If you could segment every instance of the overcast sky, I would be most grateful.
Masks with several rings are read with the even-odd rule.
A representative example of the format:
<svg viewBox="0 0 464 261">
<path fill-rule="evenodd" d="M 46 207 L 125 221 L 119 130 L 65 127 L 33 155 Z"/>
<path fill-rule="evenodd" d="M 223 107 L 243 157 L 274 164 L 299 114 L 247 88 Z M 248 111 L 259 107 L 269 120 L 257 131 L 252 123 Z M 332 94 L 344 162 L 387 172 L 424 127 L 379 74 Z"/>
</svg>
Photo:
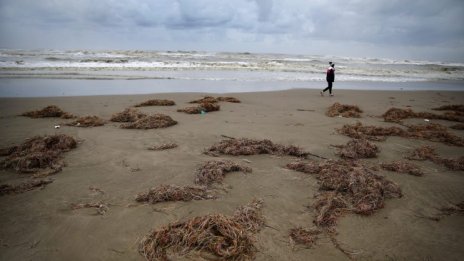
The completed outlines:
<svg viewBox="0 0 464 261">
<path fill-rule="evenodd" d="M 262 52 L 312 54 L 366 57 L 382 57 L 452 61 L 464 61 L 464 0 L 284 0 L 96 0 L 0 0 L 0 48 L 105 49 L 134 49 Z"/>
</svg>

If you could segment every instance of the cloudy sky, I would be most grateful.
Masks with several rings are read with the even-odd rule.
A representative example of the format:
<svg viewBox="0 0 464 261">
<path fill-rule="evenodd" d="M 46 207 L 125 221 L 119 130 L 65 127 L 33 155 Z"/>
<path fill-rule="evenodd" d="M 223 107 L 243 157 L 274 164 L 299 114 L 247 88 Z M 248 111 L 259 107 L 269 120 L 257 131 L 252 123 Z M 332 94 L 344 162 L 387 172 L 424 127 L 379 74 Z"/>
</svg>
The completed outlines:
<svg viewBox="0 0 464 261">
<path fill-rule="evenodd" d="M 208 51 L 236 51 L 311 54 L 368 57 L 377 57 L 455 61 L 464 61 L 464 0 L 288 0 L 284 1 L 272 0 L 0 0 L 0 48 L 109 49 L 189 50 Z"/>
</svg>

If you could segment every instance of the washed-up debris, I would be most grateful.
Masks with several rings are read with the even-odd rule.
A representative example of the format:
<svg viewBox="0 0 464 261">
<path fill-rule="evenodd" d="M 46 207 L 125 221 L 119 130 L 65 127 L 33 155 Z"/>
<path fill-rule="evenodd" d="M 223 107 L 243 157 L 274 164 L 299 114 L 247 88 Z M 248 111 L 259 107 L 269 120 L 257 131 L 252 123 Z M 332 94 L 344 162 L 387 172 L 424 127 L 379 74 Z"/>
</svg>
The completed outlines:
<svg viewBox="0 0 464 261">
<path fill-rule="evenodd" d="M 5 184 L 1 184 L 0 187 L 0 196 L 11 194 L 18 194 L 40 188 L 41 189 L 45 187 L 47 185 L 53 182 L 53 180 L 51 179 L 42 179 L 40 180 L 36 179 L 32 179 L 34 180 L 29 180 L 26 182 L 21 183 L 17 185 Z"/>
<path fill-rule="evenodd" d="M 143 238 L 139 246 L 139 253 L 144 256 L 147 260 L 168 260 L 168 250 L 183 255 L 191 251 L 197 251 L 210 253 L 221 260 L 253 260 L 256 254 L 257 250 L 254 244 L 255 239 L 253 234 L 261 230 L 264 224 L 264 220 L 261 214 L 262 201 L 256 200 L 251 203 L 237 210 L 232 217 L 225 216 L 221 214 L 213 214 L 196 217 L 183 222 L 175 222 L 161 228 L 153 231 Z"/>
<path fill-rule="evenodd" d="M 0 152 L 0 156 L 6 156 L 6 158 L 0 162 L 1 169 L 12 169 L 18 172 L 25 173 L 35 173 L 41 171 L 51 174 L 60 171 L 64 165 L 62 161 L 62 154 L 72 149 L 76 148 L 77 144 L 76 140 L 72 137 L 62 134 L 47 136 L 38 136 L 28 139 L 20 145 L 2 149 Z"/>
<path fill-rule="evenodd" d="M 80 127 L 93 127 L 102 126 L 104 125 L 106 121 L 102 119 L 97 116 L 83 116 L 85 117 L 80 117 L 73 121 L 69 123 L 67 123 L 65 124 L 69 126 Z"/>
<path fill-rule="evenodd" d="M 152 99 L 138 104 L 133 107 L 137 107 L 152 106 L 174 106 L 175 104 L 175 102 L 171 100 L 163 99 Z"/>
<path fill-rule="evenodd" d="M 337 102 L 330 106 L 325 114 L 330 117 L 340 116 L 350 118 L 359 118 L 361 117 L 360 113 L 364 112 L 357 106 L 351 105 L 345 105 Z"/>
<path fill-rule="evenodd" d="M 20 115 L 23 116 L 34 118 L 58 117 L 60 118 L 67 119 L 73 118 L 77 117 L 73 115 L 64 111 L 58 107 L 54 105 L 50 105 L 40 110 L 26 112 Z"/>
<path fill-rule="evenodd" d="M 155 114 L 145 117 L 141 118 L 132 123 L 128 123 L 121 125 L 121 128 L 130 129 L 147 129 L 164 128 L 172 126 L 177 124 L 177 121 L 173 120 L 170 116 L 162 114 Z"/>
<path fill-rule="evenodd" d="M 406 156 L 407 159 L 414 160 L 429 160 L 435 163 L 435 164 L 442 165 L 451 170 L 464 170 L 464 156 L 455 159 L 449 158 L 445 158 L 438 155 L 433 147 L 425 145 L 418 148 L 411 152 L 410 155 Z"/>
<path fill-rule="evenodd" d="M 174 143 L 163 143 L 165 144 L 157 145 L 147 148 L 149 149 L 147 150 L 151 150 L 158 151 L 172 149 L 178 147 L 178 145 Z"/>
<path fill-rule="evenodd" d="M 399 160 L 398 161 L 394 161 L 389 163 L 382 163 L 380 164 L 381 168 L 385 169 L 386 170 L 395 172 L 404 173 L 415 176 L 423 176 L 424 174 L 420 167 L 407 161 Z"/>
<path fill-rule="evenodd" d="M 123 111 L 119 113 L 113 114 L 110 120 L 110 121 L 115 122 L 134 122 L 138 120 L 147 116 L 147 115 L 143 113 L 136 109 L 132 108 L 128 108 Z"/>
<path fill-rule="evenodd" d="M 162 185 L 151 189 L 146 193 L 141 193 L 136 196 L 136 201 L 141 202 L 147 202 L 153 204 L 160 202 L 171 201 L 183 201 L 200 200 L 211 199 L 215 197 L 208 191 L 206 187 L 192 186 Z"/>
<path fill-rule="evenodd" d="M 337 153 L 340 157 L 348 159 L 372 158 L 377 157 L 377 153 L 381 150 L 374 144 L 366 139 L 354 139 L 349 141 L 346 145 L 341 145 L 333 146 L 339 148 L 339 150 Z"/>
<path fill-rule="evenodd" d="M 201 166 L 196 172 L 195 182 L 196 184 L 209 186 L 214 183 L 222 183 L 226 173 L 237 171 L 248 172 L 252 172 L 251 168 L 234 162 L 229 160 L 217 160 L 213 161 L 208 161 Z"/>
</svg>

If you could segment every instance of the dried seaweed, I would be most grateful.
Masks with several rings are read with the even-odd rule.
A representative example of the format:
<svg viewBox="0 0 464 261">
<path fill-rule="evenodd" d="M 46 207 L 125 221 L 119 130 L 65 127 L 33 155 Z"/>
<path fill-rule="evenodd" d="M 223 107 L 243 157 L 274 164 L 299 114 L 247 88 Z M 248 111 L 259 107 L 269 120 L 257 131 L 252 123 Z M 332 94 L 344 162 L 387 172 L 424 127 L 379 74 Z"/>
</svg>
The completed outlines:
<svg viewBox="0 0 464 261">
<path fill-rule="evenodd" d="M 275 144 L 271 141 L 266 139 L 264 140 L 255 140 L 244 138 L 237 139 L 229 139 L 223 140 L 213 145 L 205 151 L 207 153 L 214 152 L 224 154 L 237 156 L 238 155 L 250 155 L 263 154 L 282 155 L 286 155 L 300 157 L 305 157 L 312 154 L 304 151 L 300 148 L 292 145 L 287 146 L 278 144 Z"/>
<path fill-rule="evenodd" d="M 115 122 L 133 122 L 137 121 L 137 120 L 147 116 L 147 115 L 143 113 L 136 109 L 131 108 L 127 108 L 122 112 L 114 114 L 112 116 L 110 120 L 110 121 Z"/>
<path fill-rule="evenodd" d="M 330 117 L 340 116 L 352 118 L 359 118 L 361 117 L 360 113 L 364 112 L 357 106 L 341 104 L 337 102 L 330 106 L 325 114 Z"/>
<path fill-rule="evenodd" d="M 175 105 L 175 102 L 171 100 L 161 99 L 152 99 L 138 104 L 133 107 L 153 106 L 171 106 Z"/>
<path fill-rule="evenodd" d="M 85 208 L 96 208 L 98 214 L 103 215 L 109 210 L 109 208 L 106 203 L 100 202 L 93 202 L 89 203 L 72 203 L 70 207 L 71 207 L 72 210 L 75 210 Z"/>
<path fill-rule="evenodd" d="M 174 143 L 163 143 L 165 144 L 157 145 L 153 146 L 148 148 L 148 150 L 152 150 L 156 151 L 172 149 L 178 147 L 178 145 Z"/>
<path fill-rule="evenodd" d="M 39 188 L 43 188 L 47 185 L 53 182 L 53 180 L 49 179 L 43 179 L 41 180 L 30 180 L 26 182 L 21 183 L 17 185 L 3 184 L 0 185 L 0 196 L 6 195 L 9 194 L 17 194 L 26 192 L 35 189 Z"/>
<path fill-rule="evenodd" d="M 457 130 L 464 130 L 464 124 L 458 124 L 450 126 L 450 128 Z"/>
<path fill-rule="evenodd" d="M 363 138 L 376 141 L 382 141 L 386 139 L 386 136 L 397 136 L 407 138 L 420 139 L 444 143 L 449 145 L 460 146 L 464 146 L 464 139 L 447 131 L 446 128 L 438 124 L 416 125 L 406 125 L 407 129 L 403 129 L 395 126 L 391 127 L 365 126 L 358 122 L 352 126 L 348 124 L 337 130 L 340 133 L 355 139 L 359 139 Z"/>
<path fill-rule="evenodd" d="M 208 186 L 214 183 L 222 183 L 226 173 L 237 171 L 248 172 L 252 172 L 252 169 L 248 167 L 234 162 L 229 160 L 218 160 L 214 161 L 208 161 L 198 168 L 196 172 L 195 183 L 197 184 L 204 185 Z"/>
<path fill-rule="evenodd" d="M 20 115 L 23 116 L 34 118 L 56 117 L 59 117 L 65 119 L 75 118 L 76 116 L 73 115 L 69 113 L 65 112 L 58 107 L 54 105 L 50 105 L 40 110 L 26 112 Z"/>
<path fill-rule="evenodd" d="M 382 163 L 380 164 L 381 168 L 385 169 L 386 170 L 395 172 L 404 173 L 415 176 L 423 176 L 424 174 L 420 167 L 415 164 L 409 163 L 411 162 L 404 161 L 398 160 L 400 161 L 395 161 L 388 163 Z"/>
<path fill-rule="evenodd" d="M 211 199 L 215 197 L 208 191 L 206 187 L 185 186 L 167 185 L 162 185 L 151 189 L 146 193 L 139 193 L 136 198 L 136 202 L 147 202 L 153 204 L 160 202 L 171 201 L 185 201 L 198 200 Z"/>
<path fill-rule="evenodd" d="M 25 173 L 35 173 L 39 171 L 44 171 L 47 173 L 52 173 L 60 171 L 64 164 L 62 161 L 62 153 L 73 149 L 78 145 L 75 139 L 69 136 L 62 134 L 57 135 L 47 136 L 39 136 L 28 139 L 20 145 L 11 147 L 4 150 L 6 158 L 0 162 L 2 169 L 12 169 L 18 172 Z"/>
<path fill-rule="evenodd" d="M 102 126 L 105 124 L 105 120 L 102 119 L 97 116 L 83 116 L 85 117 L 80 117 L 75 120 L 75 121 L 68 123 L 66 123 L 67 126 L 84 127 L 93 127 Z"/>
<path fill-rule="evenodd" d="M 345 145 L 334 146 L 340 149 L 337 153 L 340 157 L 347 159 L 371 158 L 377 157 L 377 153 L 381 150 L 374 144 L 366 139 L 354 139 L 350 141 Z"/>
<path fill-rule="evenodd" d="M 321 193 L 317 198 L 316 202 L 313 207 L 316 209 L 316 214 L 315 225 L 323 227 L 331 227 L 335 225 L 338 217 L 343 213 L 349 211 L 363 215 L 370 215 L 376 210 L 384 207 L 384 200 L 387 198 L 401 197 L 402 195 L 400 188 L 397 184 L 371 172 L 371 170 L 360 163 L 355 161 L 339 160 L 337 161 L 329 160 L 318 162 L 314 161 L 306 163 L 299 161 L 288 164 L 287 168 L 307 173 L 314 174 L 319 181 L 320 189 L 327 192 Z"/>
<path fill-rule="evenodd" d="M 169 116 L 162 114 L 156 114 L 141 118 L 134 122 L 121 125 L 121 128 L 130 129 L 145 129 L 164 128 L 172 126 L 177 124 L 177 121 L 175 121 Z"/>
<path fill-rule="evenodd" d="M 429 146 L 423 146 L 416 149 L 409 154 L 411 155 L 406 156 L 407 159 L 414 160 L 429 160 L 435 163 L 435 164 L 442 165 L 451 170 L 464 170 L 464 156 L 455 159 L 449 158 L 445 158 L 438 155 L 435 151 L 435 149 Z"/>
<path fill-rule="evenodd" d="M 234 97 L 217 97 L 216 99 L 219 101 L 229 102 L 234 103 L 241 103 L 241 101 Z"/>
<path fill-rule="evenodd" d="M 442 110 L 455 111 L 464 112 L 464 105 L 460 104 L 462 105 L 447 105 L 441 106 L 437 108 L 433 108 L 432 110 L 440 110 L 438 111 Z"/>
<path fill-rule="evenodd" d="M 308 247 L 312 247 L 318 239 L 318 235 L 322 232 L 318 229 L 305 229 L 301 227 L 297 227 L 290 230 L 289 235 L 291 241 L 297 244 L 299 244 L 304 245 Z"/>
<path fill-rule="evenodd" d="M 456 204 L 452 204 L 449 206 L 440 208 L 441 215 L 449 216 L 450 215 L 457 214 L 464 215 L 464 201 L 461 202 Z"/>
<path fill-rule="evenodd" d="M 262 205 L 262 201 L 255 200 L 249 205 L 237 210 L 233 217 L 228 217 L 221 214 L 212 214 L 193 218 L 183 222 L 175 222 L 151 232 L 140 241 L 139 248 L 139 253 L 144 256 L 147 260 L 168 260 L 168 250 L 178 253 L 182 255 L 190 251 L 194 251 L 207 252 L 222 260 L 251 260 L 255 257 L 257 250 L 254 244 L 254 240 L 253 232 L 261 230 L 264 220 L 260 213 Z M 251 210 L 259 216 L 251 216 L 247 214 Z M 257 229 L 250 230 L 246 227 L 253 227 Z"/>
<path fill-rule="evenodd" d="M 206 96 L 202 98 L 197 100 L 190 101 L 189 103 L 217 103 L 218 101 L 217 99 L 211 96 Z"/>
<path fill-rule="evenodd" d="M 397 122 L 397 123 L 401 122 L 401 120 L 409 118 L 417 118 L 432 119 L 436 119 L 452 121 L 464 122 L 464 118 L 456 114 L 445 114 L 443 115 L 426 112 L 415 112 L 411 109 L 410 108 L 406 109 L 396 108 L 391 108 L 385 112 L 382 116 L 386 122 Z"/>
<path fill-rule="evenodd" d="M 176 110 L 179 112 L 183 112 L 189 114 L 199 114 L 207 112 L 218 111 L 220 110 L 220 106 L 216 103 L 208 102 L 202 102 L 204 103 L 200 103 L 200 105 L 193 107 L 188 107 L 181 109 Z"/>
</svg>

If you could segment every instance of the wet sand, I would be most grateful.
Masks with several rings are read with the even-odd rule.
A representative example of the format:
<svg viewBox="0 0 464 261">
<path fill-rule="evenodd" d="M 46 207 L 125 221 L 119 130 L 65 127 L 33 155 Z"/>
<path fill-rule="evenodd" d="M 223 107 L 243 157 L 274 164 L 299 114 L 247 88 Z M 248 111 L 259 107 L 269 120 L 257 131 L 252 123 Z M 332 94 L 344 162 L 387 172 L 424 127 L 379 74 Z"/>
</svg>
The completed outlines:
<svg viewBox="0 0 464 261">
<path fill-rule="evenodd" d="M 322 238 L 310 249 L 290 246 L 288 230 L 298 226 L 313 227 L 314 210 L 308 208 L 313 202 L 319 186 L 313 176 L 289 170 L 283 167 L 295 158 L 265 155 L 245 156 L 219 156 L 248 165 L 253 169 L 253 173 L 232 172 L 224 180 L 224 190 L 218 199 L 201 201 L 160 203 L 155 205 L 137 204 L 134 199 L 137 194 L 160 184 L 192 185 L 196 167 L 208 160 L 219 159 L 202 154 L 204 149 L 223 139 L 221 135 L 259 139 L 269 139 L 276 143 L 299 146 L 312 153 L 328 158 L 338 159 L 332 145 L 345 143 L 351 139 L 337 133 L 334 129 L 359 121 L 367 125 L 396 126 L 377 117 L 392 107 L 411 108 L 415 111 L 425 111 L 443 105 L 464 103 L 464 92 L 426 91 L 360 91 L 336 90 L 336 97 L 321 97 L 317 90 L 295 90 L 287 91 L 225 94 L 242 100 L 239 104 L 220 102 L 221 110 L 203 115 L 192 115 L 176 112 L 177 108 L 189 107 L 188 101 L 200 98 L 206 93 L 190 93 L 107 96 L 36 98 L 0 98 L 0 147 L 16 145 L 33 136 L 60 133 L 71 135 L 80 141 L 77 149 L 65 153 L 66 168 L 52 177 L 54 181 L 42 190 L 0 197 L 0 260 L 144 260 L 137 252 L 138 241 L 153 228 L 158 228 L 171 222 L 210 213 L 232 214 L 235 208 L 257 198 L 264 199 L 263 212 L 267 226 L 257 236 L 256 245 L 259 251 L 255 260 L 348 260 L 347 256 L 337 250 L 328 238 Z M 339 219 L 337 240 L 347 249 L 354 251 L 358 260 L 462 260 L 464 256 L 464 216 L 450 215 L 437 222 L 420 216 L 436 216 L 440 207 L 464 201 L 464 171 L 451 171 L 442 166 L 426 161 L 417 162 L 425 172 L 423 178 L 385 171 L 377 173 L 399 184 L 404 194 L 403 198 L 386 200 L 385 207 L 370 216 L 346 215 Z M 62 126 L 59 130 L 52 127 L 67 120 L 53 118 L 33 119 L 17 116 L 26 111 L 39 109 L 52 104 L 76 115 L 95 115 L 106 119 L 132 105 L 153 98 L 174 100 L 178 105 L 167 107 L 143 107 L 138 109 L 148 114 L 165 113 L 180 123 L 165 129 L 143 130 L 119 129 L 119 123 L 109 123 L 102 127 L 82 128 Z M 384 142 L 375 142 L 382 149 L 378 158 L 363 161 L 374 163 L 402 159 L 407 152 L 422 145 L 433 145 L 441 156 L 454 157 L 464 156 L 464 149 L 435 142 L 390 137 Z M 364 112 L 361 119 L 326 117 L 325 110 L 335 102 L 359 106 Z M 70 210 L 70 204 L 102 201 L 109 204 L 109 211 L 104 215 L 97 215 L 95 209 Z M 21 182 L 27 179 L 27 175 L 1 170 L 0 184 Z M 164 151 L 149 151 L 147 147 L 169 142 L 177 143 L 179 147 Z M 204 260 L 195 254 L 190 254 L 178 260 Z M 409 119 L 404 123 L 423 123 L 423 119 Z M 455 122 L 431 120 L 450 127 Z M 104 193 L 93 191 L 88 187 L 100 188 Z M 448 130 L 462 137 L 462 131 Z"/>
</svg>

